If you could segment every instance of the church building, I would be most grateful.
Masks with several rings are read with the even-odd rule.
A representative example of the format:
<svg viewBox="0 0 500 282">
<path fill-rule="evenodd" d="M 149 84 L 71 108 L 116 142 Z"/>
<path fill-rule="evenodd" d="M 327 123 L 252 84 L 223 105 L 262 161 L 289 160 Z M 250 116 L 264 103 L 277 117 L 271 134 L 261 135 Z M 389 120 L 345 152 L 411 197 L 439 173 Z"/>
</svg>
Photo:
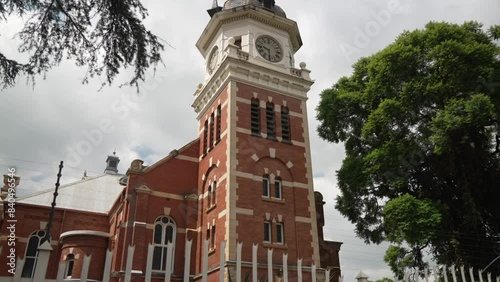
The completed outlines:
<svg viewBox="0 0 500 282">
<path fill-rule="evenodd" d="M 84 177 L 81 181 L 60 187 L 55 210 L 51 219 L 50 240 L 45 240 L 54 188 L 16 199 L 15 252 L 15 275 L 8 271 L 10 243 L 9 218 L 5 217 L 9 201 L 7 192 L 2 194 L 0 225 L 0 281 L 173 281 L 243 281 L 246 276 L 252 281 L 338 281 L 340 272 L 338 252 L 342 243 L 325 241 L 323 237 L 323 196 L 314 191 L 307 109 L 307 94 L 313 82 L 305 63 L 295 64 L 294 55 L 303 44 L 298 27 L 273 0 L 227 0 L 221 8 L 216 1 L 209 11 L 210 20 L 196 44 L 206 63 L 204 82 L 195 89 L 193 106 L 198 118 L 197 138 L 152 165 L 145 165 L 142 160 L 133 160 L 125 174 L 120 174 L 117 169 L 120 160 L 115 153 L 107 157 L 105 173 L 96 177 Z"/>
</svg>

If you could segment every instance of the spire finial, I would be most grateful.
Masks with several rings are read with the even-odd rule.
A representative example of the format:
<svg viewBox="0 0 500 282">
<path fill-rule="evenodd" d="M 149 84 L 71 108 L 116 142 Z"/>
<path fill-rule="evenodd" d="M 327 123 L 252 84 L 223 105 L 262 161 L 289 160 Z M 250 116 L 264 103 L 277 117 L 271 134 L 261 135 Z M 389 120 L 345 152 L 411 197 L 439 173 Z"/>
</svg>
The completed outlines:
<svg viewBox="0 0 500 282">
<path fill-rule="evenodd" d="M 217 0 L 213 0 L 212 8 L 206 11 L 209 13 L 210 17 L 212 17 L 218 12 L 222 10 L 222 6 L 221 8 L 218 4 L 218 1 Z"/>
</svg>

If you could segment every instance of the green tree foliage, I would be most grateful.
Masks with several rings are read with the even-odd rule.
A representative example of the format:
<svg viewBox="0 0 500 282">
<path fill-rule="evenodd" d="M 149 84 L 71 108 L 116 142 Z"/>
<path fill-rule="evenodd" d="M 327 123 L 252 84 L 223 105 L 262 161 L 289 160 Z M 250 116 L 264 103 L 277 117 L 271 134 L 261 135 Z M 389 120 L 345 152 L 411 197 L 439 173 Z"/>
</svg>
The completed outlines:
<svg viewBox="0 0 500 282">
<path fill-rule="evenodd" d="M 436 234 L 442 225 L 442 216 L 444 213 L 441 209 L 441 205 L 430 200 L 420 200 L 408 194 L 406 194 L 389 201 L 385 206 L 382 213 L 384 219 L 386 239 L 395 244 L 390 246 L 384 257 L 385 262 L 390 266 L 392 271 L 401 279 L 403 278 L 403 269 L 413 269 L 418 272 L 424 269 L 427 265 L 423 260 L 423 250 L 428 247 L 432 239 L 440 234 Z"/>
<path fill-rule="evenodd" d="M 388 250 L 387 259 L 391 263 L 401 262 L 418 267 L 423 265 L 421 252 L 424 246 L 439 263 L 462 263 L 481 268 L 497 256 L 495 249 L 500 231 L 500 50 L 495 40 L 500 29 L 497 25 L 484 32 L 480 23 L 468 21 L 462 25 L 430 22 L 423 30 L 406 31 L 382 51 L 358 61 L 351 76 L 342 78 L 330 89 L 323 91 L 317 113 L 320 124 L 318 131 L 321 137 L 332 142 L 345 142 L 346 156 L 338 173 L 338 184 L 342 194 L 337 197 L 336 208 L 355 225 L 357 234 L 367 242 L 378 243 L 386 239 L 396 244 Z M 493 271 L 500 272 L 498 267 Z"/>
<path fill-rule="evenodd" d="M 132 67 L 135 71 L 126 84 L 137 86 L 139 81 L 144 80 L 146 70 L 151 66 L 156 66 L 161 60 L 160 53 L 164 47 L 159 38 L 145 28 L 142 22 L 147 17 L 147 11 L 139 0 L 110 1 L 106 0 L 74 0 L 70 1 L 56 0 L 0 0 L 0 21 L 6 21 L 12 16 L 19 16 L 27 18 L 24 26 L 16 36 L 22 41 L 19 51 L 30 53 L 27 62 L 19 62 L 0 53 L 0 88 L 15 86 L 19 75 L 25 75 L 33 82 L 36 75 L 44 74 L 54 66 L 58 65 L 63 58 L 73 59 L 78 66 L 87 66 L 87 71 L 83 83 L 95 76 L 104 76 L 106 81 L 102 85 L 111 84 L 121 69 Z"/>
<path fill-rule="evenodd" d="M 393 280 L 389 278 L 384 277 L 384 278 L 376 280 L 375 282 L 393 282 Z"/>
</svg>

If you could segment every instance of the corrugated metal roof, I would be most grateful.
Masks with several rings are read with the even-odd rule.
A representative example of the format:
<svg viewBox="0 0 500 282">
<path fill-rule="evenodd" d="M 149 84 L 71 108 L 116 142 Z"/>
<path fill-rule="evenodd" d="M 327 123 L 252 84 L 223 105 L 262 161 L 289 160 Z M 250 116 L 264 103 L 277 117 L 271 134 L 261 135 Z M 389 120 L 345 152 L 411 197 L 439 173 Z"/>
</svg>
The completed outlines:
<svg viewBox="0 0 500 282">
<path fill-rule="evenodd" d="M 63 208 L 102 213 L 107 213 L 110 209 L 117 198 L 125 187 L 119 184 L 119 179 L 124 176 L 120 174 L 104 174 L 99 176 L 86 178 L 82 180 L 59 187 L 56 208 Z M 26 203 L 43 206 L 51 206 L 53 199 L 54 187 L 37 193 L 18 198 L 17 202 L 22 203 Z"/>
</svg>

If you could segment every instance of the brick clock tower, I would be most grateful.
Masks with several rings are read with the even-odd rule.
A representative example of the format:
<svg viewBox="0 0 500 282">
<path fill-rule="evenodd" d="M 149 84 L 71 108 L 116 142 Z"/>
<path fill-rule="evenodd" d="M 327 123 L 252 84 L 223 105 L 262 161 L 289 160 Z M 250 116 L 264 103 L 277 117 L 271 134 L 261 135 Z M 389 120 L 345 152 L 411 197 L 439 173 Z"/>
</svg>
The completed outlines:
<svg viewBox="0 0 500 282">
<path fill-rule="evenodd" d="M 306 101 L 312 83 L 305 62 L 295 69 L 294 55 L 302 43 L 297 23 L 287 18 L 285 12 L 271 0 L 227 0 L 221 8 L 216 3 L 209 12 L 211 19 L 196 45 L 206 61 L 205 81 L 196 90 L 193 106 L 199 121 L 200 153 L 198 191 L 202 199 L 199 204 L 198 219 L 201 227 L 196 256 L 201 259 L 205 241 L 209 240 L 209 251 L 208 269 L 217 269 L 221 256 L 225 256 L 226 265 L 209 274 L 208 281 L 218 281 L 224 267 L 228 269 L 223 275 L 234 280 L 238 244 L 243 243 L 241 252 L 243 273 L 250 272 L 254 244 L 258 244 L 257 255 L 259 267 L 259 279 L 266 271 L 260 266 L 266 266 L 269 248 L 273 248 L 273 270 L 279 278 L 283 252 L 287 253 L 290 273 L 297 269 L 297 259 L 302 258 L 304 266 L 320 265 L 320 252 L 313 180 Z M 195 267 L 198 274 L 204 266 L 202 260 L 198 258 Z M 304 281 L 311 281 L 311 270 L 304 274 Z M 223 251 L 218 244 L 223 241 L 227 242 Z"/>
</svg>

